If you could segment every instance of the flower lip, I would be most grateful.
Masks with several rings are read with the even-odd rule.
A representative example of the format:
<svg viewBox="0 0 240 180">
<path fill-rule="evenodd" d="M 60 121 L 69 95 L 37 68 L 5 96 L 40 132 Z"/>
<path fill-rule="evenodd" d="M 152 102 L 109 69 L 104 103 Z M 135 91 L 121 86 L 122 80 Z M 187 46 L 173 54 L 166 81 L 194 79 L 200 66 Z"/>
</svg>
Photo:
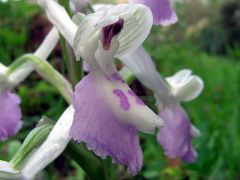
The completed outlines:
<svg viewBox="0 0 240 180">
<path fill-rule="evenodd" d="M 124 25 L 124 20 L 121 18 L 119 18 L 119 19 L 116 23 L 106 26 L 102 28 L 102 36 L 103 34 L 102 41 L 104 50 L 109 50 L 112 38 L 119 34 L 122 30 Z"/>
</svg>

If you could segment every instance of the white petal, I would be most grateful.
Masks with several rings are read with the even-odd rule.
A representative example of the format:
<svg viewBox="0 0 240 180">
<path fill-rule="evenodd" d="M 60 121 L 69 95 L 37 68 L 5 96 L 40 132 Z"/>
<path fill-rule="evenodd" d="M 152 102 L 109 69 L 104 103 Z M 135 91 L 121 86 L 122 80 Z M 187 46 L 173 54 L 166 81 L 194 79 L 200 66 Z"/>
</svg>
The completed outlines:
<svg viewBox="0 0 240 180">
<path fill-rule="evenodd" d="M 69 106 L 62 115 L 45 141 L 34 153 L 29 156 L 27 161 L 22 170 L 22 174 L 25 178 L 30 179 L 32 178 L 39 172 L 58 157 L 64 150 L 71 138 L 70 138 L 69 134 L 70 126 L 72 125 L 74 110 L 72 106 Z"/>
<path fill-rule="evenodd" d="M 204 86 L 203 82 L 201 78 L 197 76 L 191 76 L 188 81 L 185 85 L 177 89 L 173 89 L 173 93 L 176 98 L 181 101 L 189 101 L 195 99 L 202 91 Z"/>
<path fill-rule="evenodd" d="M 203 88 L 204 85 L 202 80 L 200 77 L 193 75 L 191 75 L 191 70 L 185 69 L 186 70 L 181 70 L 171 77 L 166 78 L 166 80 L 169 84 L 171 87 L 172 94 L 180 101 L 189 101 L 195 98 L 202 92 Z"/>
<path fill-rule="evenodd" d="M 192 73 L 192 71 L 188 69 L 184 69 L 177 72 L 177 73 L 170 77 L 167 77 L 166 80 L 170 85 L 172 87 L 176 87 L 180 86 L 180 87 L 186 84 L 190 77 Z"/>
</svg>

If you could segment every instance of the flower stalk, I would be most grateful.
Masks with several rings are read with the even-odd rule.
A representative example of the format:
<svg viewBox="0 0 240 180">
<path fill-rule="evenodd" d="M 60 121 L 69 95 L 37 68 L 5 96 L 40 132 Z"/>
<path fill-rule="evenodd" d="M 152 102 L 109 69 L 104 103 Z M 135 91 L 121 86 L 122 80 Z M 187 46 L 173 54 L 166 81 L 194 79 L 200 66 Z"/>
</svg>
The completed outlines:
<svg viewBox="0 0 240 180">
<path fill-rule="evenodd" d="M 57 71 L 46 61 L 32 54 L 27 54 L 22 56 L 12 63 L 8 69 L 7 73 L 9 76 L 9 82 L 15 85 L 17 84 L 22 80 L 18 78 L 21 77 L 25 70 L 26 69 L 25 64 L 28 63 L 29 65 L 34 67 L 34 68 L 39 74 L 45 80 L 51 84 L 56 88 L 57 88 L 67 102 L 71 104 L 72 98 L 72 93 L 73 93 L 71 84 Z M 23 64 L 24 65 L 24 69 L 22 69 Z"/>
</svg>

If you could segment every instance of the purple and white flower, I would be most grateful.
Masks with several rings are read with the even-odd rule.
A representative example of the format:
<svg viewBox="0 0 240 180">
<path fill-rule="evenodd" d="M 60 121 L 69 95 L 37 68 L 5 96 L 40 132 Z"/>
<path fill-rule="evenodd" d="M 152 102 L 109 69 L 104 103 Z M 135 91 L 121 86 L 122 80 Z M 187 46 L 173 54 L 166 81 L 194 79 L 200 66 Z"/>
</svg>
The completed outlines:
<svg viewBox="0 0 240 180">
<path fill-rule="evenodd" d="M 146 29 L 142 30 L 137 29 L 135 20 L 146 22 L 150 18 L 142 13 L 150 13 L 142 6 L 113 6 L 110 10 L 99 11 L 95 14 L 85 18 L 80 25 L 74 43 L 74 49 L 77 57 L 81 56 L 90 65 L 90 73 L 76 86 L 73 103 L 75 110 L 73 123 L 69 134 L 77 141 L 86 143 L 87 147 L 103 158 L 111 156 L 114 162 L 127 166 L 131 174 L 134 175 L 141 169 L 143 160 L 142 153 L 139 142 L 138 130 L 145 132 L 152 132 L 157 127 L 163 126 L 160 119 L 156 117 L 154 113 L 139 99 L 123 80 L 113 64 L 113 59 L 116 54 L 120 54 L 134 47 L 144 40 L 151 26 Z M 88 26 L 84 27 L 84 24 L 89 24 L 94 22 L 93 26 Z M 135 39 L 130 38 L 135 34 Z M 124 40 L 129 42 L 126 45 Z M 136 37 L 140 37 L 138 40 Z"/>
<path fill-rule="evenodd" d="M 196 152 L 191 145 L 191 138 L 197 136 L 201 133 L 190 123 L 188 116 L 180 104 L 181 101 L 189 101 L 197 97 L 201 92 L 203 88 L 203 81 L 198 76 L 192 75 L 190 70 L 182 70 L 175 74 L 174 76 L 166 78 L 166 81 L 161 78 L 154 65 L 151 58 L 144 48 L 140 47 L 139 49 L 132 53 L 119 57 L 122 61 L 135 75 L 145 86 L 152 90 L 156 95 L 157 100 L 159 104 L 160 110 L 159 116 L 163 119 L 164 123 L 164 127 L 159 130 L 157 137 L 158 141 L 163 147 L 167 156 L 171 158 L 175 158 L 179 157 L 183 160 L 190 163 L 195 161 L 197 156 Z"/>
</svg>

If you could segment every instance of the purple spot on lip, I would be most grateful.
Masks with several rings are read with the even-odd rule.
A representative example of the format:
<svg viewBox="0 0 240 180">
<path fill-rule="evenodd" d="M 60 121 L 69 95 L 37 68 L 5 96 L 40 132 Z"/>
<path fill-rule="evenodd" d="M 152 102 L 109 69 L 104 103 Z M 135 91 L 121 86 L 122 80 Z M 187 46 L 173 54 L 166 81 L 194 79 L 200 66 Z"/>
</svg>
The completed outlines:
<svg viewBox="0 0 240 180">
<path fill-rule="evenodd" d="M 130 108 L 130 104 L 129 104 L 127 96 L 126 96 L 122 90 L 118 89 L 115 89 L 114 88 L 113 93 L 119 97 L 120 99 L 120 104 L 121 108 L 125 110 L 129 110 Z"/>
<path fill-rule="evenodd" d="M 105 50 L 109 50 L 112 38 L 117 35 L 122 31 L 124 24 L 124 20 L 120 18 L 119 21 L 113 24 L 111 24 L 102 28 L 103 40 L 102 38 L 103 47 Z"/>
<path fill-rule="evenodd" d="M 136 98 L 136 100 L 137 104 L 144 105 L 146 104 L 131 90 L 128 90 L 128 93 L 132 96 Z"/>
<path fill-rule="evenodd" d="M 112 79 L 116 81 L 118 81 L 124 83 L 124 81 L 120 74 L 117 72 L 116 72 L 111 75 L 111 79 Z"/>
</svg>

